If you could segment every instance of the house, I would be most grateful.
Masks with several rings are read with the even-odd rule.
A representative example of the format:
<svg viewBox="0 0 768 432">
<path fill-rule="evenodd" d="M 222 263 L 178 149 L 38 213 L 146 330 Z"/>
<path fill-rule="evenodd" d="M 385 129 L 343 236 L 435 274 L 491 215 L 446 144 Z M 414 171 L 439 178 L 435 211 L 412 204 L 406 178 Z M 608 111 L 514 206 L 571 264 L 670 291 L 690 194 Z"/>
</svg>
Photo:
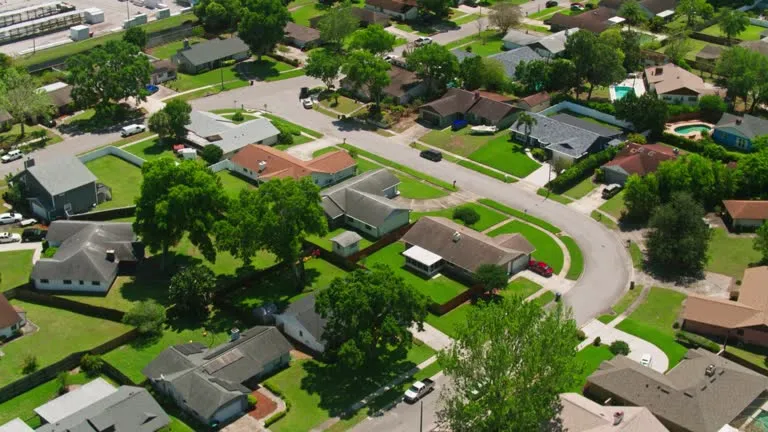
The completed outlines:
<svg viewBox="0 0 768 432">
<path fill-rule="evenodd" d="M 627 143 L 625 147 L 610 161 L 601 166 L 605 176 L 605 183 L 610 184 L 617 184 L 624 185 L 629 176 L 634 174 L 642 177 L 657 170 L 659 165 L 663 162 L 676 159 L 677 155 L 674 150 L 666 146 L 657 144 L 651 144 L 643 145 L 632 143 Z"/>
<path fill-rule="evenodd" d="M 288 364 L 292 347 L 286 338 L 274 327 L 257 326 L 242 332 L 232 328 L 230 341 L 213 348 L 208 348 L 205 344 L 194 342 L 173 346 L 164 350 L 142 370 L 154 388 L 174 401 L 181 409 L 207 425 L 219 425 L 235 418 L 247 410 L 247 397 L 258 382 Z"/>
<path fill-rule="evenodd" d="M 99 222 L 60 220 L 50 224 L 46 237 L 49 247 L 57 248 L 52 258 L 42 258 L 35 263 L 30 277 L 35 288 L 40 290 L 85 292 L 96 293 L 107 293 L 118 274 L 129 274 L 133 272 L 138 262 L 144 258 L 144 245 L 137 240 L 131 223 L 113 222 Z"/>
<path fill-rule="evenodd" d="M 382 96 L 392 98 L 396 103 L 403 104 L 407 104 L 412 100 L 424 96 L 427 92 L 428 88 L 425 82 L 420 79 L 415 73 L 402 67 L 392 65 L 387 73 L 390 79 L 390 83 L 382 89 Z M 341 81 L 341 87 L 350 91 L 355 92 L 357 97 L 362 100 L 367 101 L 371 99 L 371 97 L 367 87 L 362 87 L 356 90 L 350 80 L 345 77 Z"/>
<path fill-rule="evenodd" d="M 510 50 L 530 45 L 536 42 L 542 38 L 541 36 L 531 35 L 527 30 L 523 31 L 515 29 L 509 29 L 502 39 L 503 45 L 505 49 Z"/>
<path fill-rule="evenodd" d="M 760 53 L 764 56 L 768 56 L 768 41 L 763 39 L 755 41 L 745 41 L 738 44 L 747 49 Z"/>
<path fill-rule="evenodd" d="M 705 350 L 689 350 L 682 361 L 664 374 L 658 372 L 622 355 L 603 362 L 598 370 L 588 377 L 584 394 L 592 400 L 603 401 L 611 399 L 611 404 L 647 407 L 659 421 L 671 431 L 692 432 L 719 432 L 727 425 L 738 428 L 750 416 L 757 413 L 760 407 L 764 403 L 768 388 L 768 378 Z"/>
<path fill-rule="evenodd" d="M 726 222 L 734 228 L 741 228 L 754 229 L 758 228 L 768 220 L 768 201 L 748 200 L 724 200 L 723 205 L 726 215 Z"/>
<path fill-rule="evenodd" d="M 410 209 L 391 199 L 398 195 L 397 187 L 401 181 L 386 168 L 368 171 L 329 188 L 321 191 L 322 206 L 329 223 L 330 230 L 343 226 L 347 226 L 365 233 L 374 238 L 378 238 L 409 223 Z"/>
<path fill-rule="evenodd" d="M 0 432 L 35 432 L 32 428 L 19 418 L 15 418 L 10 421 L 0 426 Z"/>
<path fill-rule="evenodd" d="M 574 432 L 619 432 L 623 431 L 630 432 L 668 432 L 667 428 L 646 408 L 629 406 L 602 406 L 577 393 L 564 393 L 560 395 L 561 409 L 557 419 L 563 431 Z"/>
<path fill-rule="evenodd" d="M 158 60 L 151 63 L 152 68 L 151 77 L 151 84 L 158 85 L 177 78 L 177 66 L 172 61 L 163 59 L 162 60 Z"/>
<path fill-rule="evenodd" d="M 292 178 L 296 180 L 306 177 L 310 177 L 316 185 L 324 187 L 338 182 L 354 175 L 356 171 L 357 163 L 346 151 L 336 151 L 327 153 L 308 161 L 303 161 L 287 153 L 268 146 L 260 145 L 247 145 L 234 155 L 230 160 L 232 164 L 232 171 L 258 182 L 263 182 L 275 178 Z"/>
<path fill-rule="evenodd" d="M 10 129 L 13 123 L 13 117 L 6 111 L 2 109 L 0 109 L 0 130 L 5 130 Z"/>
<path fill-rule="evenodd" d="M 187 133 L 186 139 L 192 144 L 202 148 L 208 145 L 215 145 L 221 148 L 223 152 L 223 158 L 229 158 L 246 146 L 252 144 L 261 144 L 270 146 L 277 143 L 280 132 L 269 119 L 262 117 L 238 124 L 228 119 L 213 113 L 194 110 L 190 114 L 190 123 L 185 126 Z"/>
<path fill-rule="evenodd" d="M 398 20 L 402 21 L 415 20 L 418 16 L 417 0 L 365 0 L 365 9 L 385 14 Z"/>
<path fill-rule="evenodd" d="M 73 87 L 67 83 L 61 82 L 56 82 L 39 88 L 38 91 L 46 93 L 49 95 L 52 104 L 56 110 L 57 115 L 62 115 L 71 114 L 74 110 L 73 100 L 71 95 Z"/>
<path fill-rule="evenodd" d="M 522 110 L 527 111 L 535 112 L 539 112 L 549 107 L 550 105 L 551 99 L 550 95 L 546 92 L 539 92 L 520 99 L 516 102 L 516 106 Z"/>
<path fill-rule="evenodd" d="M 25 169 L 15 177 L 14 181 L 18 181 L 22 183 L 33 214 L 42 219 L 51 220 L 73 214 L 88 212 L 99 203 L 105 200 L 105 196 L 99 197 L 99 190 L 97 186 L 97 178 L 80 160 L 72 156 L 62 156 L 53 161 L 38 166 L 32 158 L 25 160 Z"/>
<path fill-rule="evenodd" d="M 56 423 L 111 395 L 117 392 L 117 389 L 103 378 L 99 377 L 81 386 L 75 390 L 67 393 L 44 404 L 34 409 L 34 411 L 40 418 L 43 424 L 49 424 Z"/>
<path fill-rule="evenodd" d="M 531 48 L 526 46 L 527 47 L 521 47 L 489 56 L 488 58 L 499 61 L 503 66 L 507 77 L 514 80 L 516 68 L 521 62 L 528 62 L 536 60 L 541 60 L 544 58 Z"/>
<path fill-rule="evenodd" d="M 331 239 L 332 248 L 333 252 L 343 257 L 351 256 L 359 251 L 359 243 L 362 238 L 359 234 L 353 231 L 343 231 L 342 233 L 336 236 Z"/>
<path fill-rule="evenodd" d="M 303 50 L 319 44 L 320 40 L 320 32 L 313 28 L 300 25 L 293 22 L 288 22 L 284 29 L 284 38 L 286 42 Z"/>
<path fill-rule="evenodd" d="M 463 48 L 455 48 L 450 51 L 457 59 L 459 63 L 461 63 L 466 59 L 470 58 L 477 57 L 477 54 L 472 53 L 471 51 L 467 51 L 467 49 Z"/>
<path fill-rule="evenodd" d="M 709 67 L 714 67 L 717 61 L 722 54 L 724 49 L 721 45 L 717 45 L 708 44 L 698 52 L 695 56 L 696 62 L 700 65 L 705 65 Z"/>
<path fill-rule="evenodd" d="M 507 234 L 492 238 L 444 217 L 421 217 L 402 238 L 407 250 L 403 252 L 406 266 L 430 278 L 440 272 L 448 272 L 463 278 L 474 280 L 474 275 L 478 268 L 486 263 L 502 266 L 509 276 L 527 268 L 532 252 L 536 249 L 520 234 Z"/>
<path fill-rule="evenodd" d="M 745 114 L 741 117 L 728 113 L 724 113 L 716 125 L 712 135 L 713 140 L 722 145 L 748 151 L 752 149 L 752 140 L 759 136 L 768 135 L 768 120 L 747 114 Z"/>
<path fill-rule="evenodd" d="M 419 118 L 441 128 L 449 126 L 453 121 L 464 119 L 473 124 L 494 125 L 501 129 L 510 125 L 515 119 L 519 111 L 515 106 L 483 96 L 478 92 L 473 92 L 457 88 L 450 88 L 443 97 L 419 107 Z"/>
<path fill-rule="evenodd" d="M 196 44 L 192 45 L 185 39 L 183 48 L 176 53 L 172 58 L 173 63 L 177 65 L 181 71 L 188 73 L 195 74 L 208 69 L 213 69 L 220 66 L 223 61 L 230 60 L 241 61 L 250 57 L 249 46 L 238 37 L 235 36 L 227 39 L 214 39 Z"/>
<path fill-rule="evenodd" d="M 570 35 L 579 30 L 576 28 L 568 28 L 537 40 L 527 45 L 535 51 L 541 56 L 545 58 L 553 58 L 562 54 L 565 50 L 565 43 L 569 35 Z"/>
<path fill-rule="evenodd" d="M 375 10 L 364 8 L 355 7 L 350 9 L 350 11 L 359 21 L 361 27 L 366 27 L 373 24 L 382 26 L 383 27 L 387 27 L 391 25 L 390 16 L 384 13 L 376 12 Z M 320 15 L 309 20 L 310 27 L 314 28 L 318 28 L 319 23 L 324 17 L 324 15 Z"/>
<path fill-rule="evenodd" d="M 19 333 L 26 323 L 26 314 L 21 308 L 13 306 L 1 292 L 0 294 L 0 341 L 12 338 L 15 334 Z"/>
<path fill-rule="evenodd" d="M 315 294 L 312 293 L 292 303 L 281 313 L 275 315 L 276 326 L 288 337 L 293 340 L 308 348 L 315 353 L 322 353 L 325 349 L 325 342 L 323 339 L 324 330 L 327 320 L 321 317 L 319 313 L 315 311 Z"/>
<path fill-rule="evenodd" d="M 613 9 L 605 7 L 600 7 L 575 15 L 566 15 L 559 12 L 547 20 L 551 27 L 552 31 L 558 31 L 576 28 L 592 32 L 597 34 L 601 33 L 613 25 L 622 23 L 624 19 L 617 16 L 617 11 Z"/>
<path fill-rule="evenodd" d="M 673 15 L 680 0 L 640 0 L 638 4 L 648 20 L 656 16 L 664 19 L 668 19 Z M 599 6 L 610 8 L 618 12 L 627 0 L 601 0 Z"/>
<path fill-rule="evenodd" d="M 644 77 L 647 90 L 657 93 L 657 97 L 670 104 L 675 104 L 696 105 L 700 97 L 704 95 L 718 94 L 720 89 L 704 82 L 702 78 L 672 63 L 668 63 L 660 66 L 652 66 L 645 69 Z"/>
</svg>

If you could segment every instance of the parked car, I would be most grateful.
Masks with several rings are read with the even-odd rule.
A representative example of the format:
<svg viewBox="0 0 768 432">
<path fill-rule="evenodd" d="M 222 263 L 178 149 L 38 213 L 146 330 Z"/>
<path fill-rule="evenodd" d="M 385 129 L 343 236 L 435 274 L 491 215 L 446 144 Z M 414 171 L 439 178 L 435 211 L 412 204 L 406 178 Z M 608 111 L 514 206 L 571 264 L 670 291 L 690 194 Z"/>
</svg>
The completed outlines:
<svg viewBox="0 0 768 432">
<path fill-rule="evenodd" d="M 554 0 L 550 0 L 546 2 L 545 5 L 547 8 L 554 7 L 558 6 L 558 2 Z"/>
<path fill-rule="evenodd" d="M 551 277 L 553 273 L 553 269 L 549 265 L 542 261 L 537 261 L 533 259 L 529 261 L 529 270 L 530 270 L 542 276 L 547 277 Z"/>
<path fill-rule="evenodd" d="M 10 213 L 4 213 L 0 214 L 0 224 L 3 225 L 7 224 L 11 224 L 19 222 L 24 218 L 21 214 L 13 212 L 8 212 Z"/>
<path fill-rule="evenodd" d="M 419 37 L 414 41 L 414 45 L 417 47 L 428 45 L 432 43 L 433 42 L 432 38 L 428 37 Z"/>
<path fill-rule="evenodd" d="M 409 403 L 414 403 L 427 394 L 433 390 L 435 384 L 433 380 L 427 378 L 421 381 L 415 382 L 405 393 L 404 400 Z"/>
<path fill-rule="evenodd" d="M 19 242 L 21 241 L 21 237 L 20 235 L 16 233 L 3 232 L 1 233 L 0 234 L 0 244 L 9 243 Z"/>
<path fill-rule="evenodd" d="M 573 11 L 581 11 L 585 10 L 585 7 L 579 4 L 572 4 L 570 8 L 572 12 Z"/>
<path fill-rule="evenodd" d="M 10 151 L 1 157 L 0 156 L 0 160 L 4 163 L 8 163 L 15 160 L 20 159 L 23 157 L 23 153 L 19 150 L 10 150 Z"/>
<path fill-rule="evenodd" d="M 621 191 L 622 187 L 621 185 L 617 184 L 610 184 L 603 189 L 601 195 L 603 199 L 609 199 L 614 196 Z"/>
<path fill-rule="evenodd" d="M 309 96 L 309 88 L 307 87 L 301 87 L 300 92 L 299 99 L 302 100 L 307 99 Z"/>
<path fill-rule="evenodd" d="M 314 104 L 311 98 L 305 98 L 307 99 L 302 99 L 301 103 L 305 109 L 312 109 Z"/>
<path fill-rule="evenodd" d="M 428 149 L 420 152 L 420 156 L 423 158 L 436 162 L 438 162 L 442 160 L 442 153 L 439 151 L 432 149 Z"/>
<path fill-rule="evenodd" d="M 142 124 L 132 124 L 121 128 L 121 135 L 122 137 L 126 137 L 140 133 L 146 131 L 146 126 Z"/>
<path fill-rule="evenodd" d="M 148 94 L 153 94 L 159 91 L 159 87 L 155 85 L 150 84 L 145 86 L 146 90 L 150 93 Z"/>
<path fill-rule="evenodd" d="M 41 241 L 45 238 L 47 234 L 47 230 L 40 229 L 36 228 L 30 228 L 24 230 L 21 235 L 21 241 L 24 242 Z"/>
<path fill-rule="evenodd" d="M 37 220 L 33 218 L 29 218 L 21 221 L 20 221 L 19 225 L 22 227 L 30 226 L 36 224 L 37 222 Z"/>
<path fill-rule="evenodd" d="M 642 356 L 640 361 L 641 365 L 646 367 L 650 367 L 652 361 L 652 357 L 651 354 L 647 354 L 647 353 Z"/>
</svg>

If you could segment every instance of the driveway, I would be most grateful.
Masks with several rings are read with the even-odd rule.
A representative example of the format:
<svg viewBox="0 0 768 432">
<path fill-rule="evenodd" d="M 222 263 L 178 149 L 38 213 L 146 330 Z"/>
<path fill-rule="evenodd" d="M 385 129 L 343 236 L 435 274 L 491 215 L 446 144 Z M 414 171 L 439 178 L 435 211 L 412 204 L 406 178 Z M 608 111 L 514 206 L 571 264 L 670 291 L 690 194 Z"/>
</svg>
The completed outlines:
<svg viewBox="0 0 768 432">
<path fill-rule="evenodd" d="M 619 340 L 626 341 L 630 348 L 630 353 L 628 357 L 633 360 L 640 362 L 641 357 L 646 354 L 651 354 L 652 360 L 650 367 L 655 370 L 662 373 L 666 372 L 669 366 L 669 361 L 665 353 L 655 345 L 647 341 L 617 329 L 608 326 L 597 320 L 593 320 L 586 325 L 582 329 L 587 336 L 586 342 L 590 343 L 594 338 L 600 336 L 602 344 L 609 345 L 614 341 Z"/>
<path fill-rule="evenodd" d="M 582 213 L 589 215 L 600 206 L 606 202 L 606 200 L 602 198 L 602 191 L 605 186 L 604 185 L 600 185 L 585 196 L 578 200 L 577 200 L 570 204 L 571 207 Z"/>
<path fill-rule="evenodd" d="M 525 270 L 518 273 L 513 280 L 518 277 L 524 277 L 540 285 L 545 289 L 563 295 L 567 294 L 575 284 L 577 282 L 565 279 L 564 276 L 557 275 L 553 275 L 547 278 L 540 275 L 529 270 Z"/>
</svg>

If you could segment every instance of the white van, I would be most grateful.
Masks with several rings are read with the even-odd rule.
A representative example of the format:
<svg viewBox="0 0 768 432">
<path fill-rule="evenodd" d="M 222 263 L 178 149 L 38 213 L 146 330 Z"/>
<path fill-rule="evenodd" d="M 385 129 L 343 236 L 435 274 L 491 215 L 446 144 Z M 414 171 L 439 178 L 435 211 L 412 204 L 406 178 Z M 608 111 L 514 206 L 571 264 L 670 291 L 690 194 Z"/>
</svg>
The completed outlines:
<svg viewBox="0 0 768 432">
<path fill-rule="evenodd" d="M 143 132 L 146 130 L 146 126 L 145 126 L 141 124 L 133 124 L 123 127 L 121 130 L 121 136 L 124 137 L 130 136 L 136 134 Z"/>
<path fill-rule="evenodd" d="M 15 160 L 20 159 L 23 157 L 23 153 L 19 150 L 10 150 L 10 151 L 1 157 L 0 159 L 3 163 L 7 163 Z"/>
</svg>

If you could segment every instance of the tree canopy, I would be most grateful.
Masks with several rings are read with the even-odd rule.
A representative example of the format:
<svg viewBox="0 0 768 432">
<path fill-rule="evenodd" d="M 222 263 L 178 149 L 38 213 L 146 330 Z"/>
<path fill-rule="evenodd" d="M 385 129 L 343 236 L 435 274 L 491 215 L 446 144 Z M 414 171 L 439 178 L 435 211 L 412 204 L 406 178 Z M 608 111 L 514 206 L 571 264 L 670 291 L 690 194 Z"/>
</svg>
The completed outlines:
<svg viewBox="0 0 768 432">
<path fill-rule="evenodd" d="M 740 46 L 735 46 L 724 51 L 716 64 L 715 73 L 721 76 L 720 84 L 727 88 L 728 95 L 734 98 L 741 98 L 745 104 L 751 100 L 749 107 L 750 113 L 758 104 L 768 101 L 768 58 L 758 52 L 750 50 Z"/>
<path fill-rule="evenodd" d="M 174 138 L 178 140 L 182 139 L 187 135 L 186 127 L 190 122 L 191 106 L 186 101 L 179 99 L 173 99 L 168 102 L 164 108 L 156 112 L 149 118 L 148 125 L 150 130 L 158 135 L 161 139 Z"/>
<path fill-rule="evenodd" d="M 247 0 L 245 9 L 242 13 L 242 18 L 238 26 L 238 35 L 249 47 L 252 53 L 256 54 L 261 61 L 262 55 L 270 53 L 278 43 L 284 38 L 284 27 L 291 20 L 291 16 L 285 5 L 279 0 Z"/>
<path fill-rule="evenodd" d="M 505 33 L 511 28 L 516 26 L 522 21 L 522 12 L 519 6 L 511 3 L 497 3 L 490 7 L 491 10 L 488 16 L 489 24 L 497 28 L 500 32 Z"/>
<path fill-rule="evenodd" d="M 220 33 L 227 30 L 234 30 L 243 13 L 243 5 L 241 0 L 200 0 L 194 7 L 193 11 L 200 20 L 207 31 L 213 33 Z"/>
<path fill-rule="evenodd" d="M 631 122 L 635 127 L 637 131 L 641 131 L 650 130 L 652 135 L 657 137 L 661 135 L 664 130 L 666 122 L 669 116 L 667 103 L 655 96 L 657 95 L 650 93 L 646 93 L 638 98 L 633 92 L 629 92 L 624 98 L 615 102 L 616 114 L 617 118 Z"/>
<path fill-rule="evenodd" d="M 581 30 L 568 37 L 566 43 L 565 56 L 573 62 L 578 83 L 585 82 L 589 84 L 588 99 L 591 99 L 591 95 L 595 86 L 607 86 L 624 78 L 626 74 L 623 64 L 624 60 L 624 55 L 622 51 L 602 41 L 592 32 Z M 577 97 L 579 91 L 577 85 Z"/>
<path fill-rule="evenodd" d="M 694 25 L 697 19 L 707 19 L 714 14 L 714 9 L 712 5 L 705 0 L 680 0 L 676 8 L 676 13 L 685 17 L 686 17 L 686 24 L 688 28 L 692 28 Z"/>
<path fill-rule="evenodd" d="M 216 287 L 217 282 L 216 277 L 212 270 L 206 266 L 199 264 L 183 268 L 171 278 L 169 286 L 169 299 L 174 305 L 174 312 L 182 316 L 191 316 L 197 319 L 204 319 L 208 317 L 209 313 L 209 308 L 212 302 Z"/>
<path fill-rule="evenodd" d="M 637 0 L 629 0 L 623 3 L 622 3 L 617 14 L 622 17 L 626 20 L 628 26 L 636 26 L 644 22 L 648 19 L 643 9 Z"/>
<path fill-rule="evenodd" d="M 430 15 L 435 18 L 444 18 L 449 16 L 451 7 L 455 4 L 452 0 L 417 0 L 417 3 L 420 14 L 425 15 Z"/>
<path fill-rule="evenodd" d="M 495 290 L 506 288 L 509 277 L 505 268 L 495 264 L 483 264 L 476 270 L 475 275 L 477 281 L 481 284 L 486 292 L 491 292 Z"/>
<path fill-rule="evenodd" d="M 46 93 L 38 91 L 40 83 L 23 68 L 12 68 L 0 70 L 0 107 L 9 113 L 21 125 L 20 135 L 25 136 L 25 124 L 27 120 L 36 120 L 40 118 L 49 118 L 54 110 L 50 96 Z"/>
<path fill-rule="evenodd" d="M 153 300 L 149 299 L 138 302 L 124 315 L 123 322 L 128 325 L 136 327 L 139 333 L 146 336 L 157 335 L 162 334 L 163 328 L 166 318 L 166 312 L 164 307 Z"/>
<path fill-rule="evenodd" d="M 367 28 L 356 30 L 353 34 L 349 45 L 349 49 L 360 49 L 368 51 L 375 55 L 385 54 L 393 50 L 397 38 L 392 34 L 384 29 L 381 25 L 369 25 Z"/>
<path fill-rule="evenodd" d="M 322 48 L 318 48 L 310 51 L 305 67 L 305 72 L 307 76 L 319 79 L 330 89 L 334 84 L 339 75 L 339 72 L 343 61 L 343 57 L 335 53 Z"/>
<path fill-rule="evenodd" d="M 355 90 L 366 89 L 378 107 L 380 102 L 383 89 L 391 82 L 388 73 L 390 66 L 385 60 L 367 51 L 361 50 L 355 50 L 348 54 L 342 66 L 342 71 L 350 82 Z"/>
<path fill-rule="evenodd" d="M 123 35 L 123 41 L 135 45 L 139 50 L 143 50 L 146 46 L 147 42 L 147 33 L 143 28 L 139 27 L 130 27 Z"/>
<path fill-rule="evenodd" d="M 761 254 L 762 258 L 762 262 L 768 262 L 768 222 L 764 222 L 758 229 L 756 232 L 756 235 L 753 241 L 753 248 Z"/>
<path fill-rule="evenodd" d="M 459 67 L 458 60 L 445 46 L 433 43 L 421 47 L 414 50 L 407 58 L 408 66 L 412 68 L 417 74 L 421 78 L 427 81 L 432 90 L 441 90 L 445 88 L 447 84 L 457 78 L 459 73 Z"/>
<path fill-rule="evenodd" d="M 744 12 L 725 7 L 720 10 L 718 20 L 718 25 L 724 35 L 725 34 L 729 45 L 730 45 L 731 39 L 746 30 L 750 23 L 748 15 Z"/>
<path fill-rule="evenodd" d="M 341 47 L 343 41 L 359 27 L 359 20 L 352 12 L 352 4 L 347 0 L 346 2 L 338 4 L 330 9 L 320 20 L 318 24 L 318 28 L 320 36 L 323 41 L 336 47 L 337 49 Z"/>
</svg>

